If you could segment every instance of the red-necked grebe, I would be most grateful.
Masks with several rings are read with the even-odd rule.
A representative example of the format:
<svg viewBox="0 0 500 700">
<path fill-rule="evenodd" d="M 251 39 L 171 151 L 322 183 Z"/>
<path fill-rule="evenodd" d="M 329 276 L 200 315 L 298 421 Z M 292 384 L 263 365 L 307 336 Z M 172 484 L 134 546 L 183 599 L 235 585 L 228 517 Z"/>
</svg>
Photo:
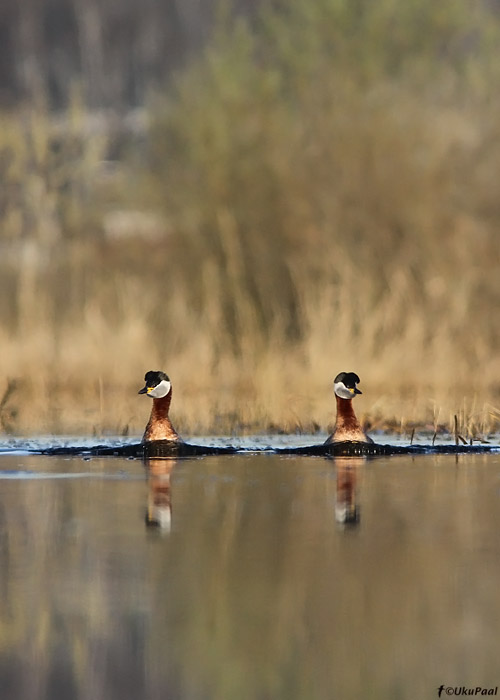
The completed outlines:
<svg viewBox="0 0 500 700">
<path fill-rule="evenodd" d="M 169 418 L 168 414 L 172 396 L 172 386 L 168 376 L 163 371 L 148 371 L 145 375 L 145 386 L 137 393 L 142 394 L 146 394 L 154 399 L 150 417 L 143 436 L 142 442 L 146 442 L 162 440 L 181 442 L 181 439 L 175 430 Z"/>
<path fill-rule="evenodd" d="M 352 399 L 358 394 L 362 393 L 356 386 L 360 381 L 359 376 L 352 372 L 341 372 L 334 378 L 334 390 L 336 398 L 337 410 L 336 422 L 333 432 L 328 438 L 324 444 L 328 444 L 333 442 L 354 441 L 369 443 L 373 443 L 372 439 L 365 434 L 354 412 L 352 404 Z"/>
</svg>

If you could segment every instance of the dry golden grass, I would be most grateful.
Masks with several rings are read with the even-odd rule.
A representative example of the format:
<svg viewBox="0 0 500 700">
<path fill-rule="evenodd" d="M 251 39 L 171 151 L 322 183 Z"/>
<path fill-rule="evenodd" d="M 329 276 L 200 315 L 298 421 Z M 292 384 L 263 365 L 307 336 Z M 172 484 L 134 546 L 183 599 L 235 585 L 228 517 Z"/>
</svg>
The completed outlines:
<svg viewBox="0 0 500 700">
<path fill-rule="evenodd" d="M 185 435 L 227 434 L 238 435 L 267 431 L 300 432 L 329 431 L 334 418 L 333 376 L 339 369 L 355 370 L 361 375 L 363 395 L 355 401 L 358 414 L 372 430 L 388 430 L 410 436 L 412 428 L 454 432 L 454 415 L 458 416 L 460 433 L 468 439 L 487 436 L 499 428 L 500 420 L 498 397 L 489 386 L 479 384 L 472 393 L 465 393 L 464 387 L 426 384 L 425 372 L 412 374 L 405 382 L 381 380 L 364 359 L 346 358 L 343 349 L 333 349 L 332 356 L 343 357 L 331 368 L 327 357 L 313 364 L 300 349 L 289 351 L 275 344 L 258 357 L 223 358 L 211 363 L 211 348 L 203 335 L 198 343 L 193 336 L 193 350 L 173 355 L 150 350 L 148 328 L 139 326 L 110 330 L 103 321 L 82 335 L 75 331 L 60 340 L 57 364 L 47 334 L 31 335 L 32 343 L 21 346 L 2 341 L 5 375 L 17 381 L 6 396 L 8 381 L 3 381 L 0 391 L 6 399 L 0 406 L 0 418 L 4 432 L 23 435 L 45 433 L 141 435 L 150 409 L 150 401 L 136 394 L 143 383 L 143 373 L 150 368 L 162 368 L 169 372 L 174 386 L 174 398 L 171 413 L 175 426 Z"/>
<path fill-rule="evenodd" d="M 333 55 L 321 12 L 333 7 L 325 0 L 307 15 L 307 36 L 298 0 L 286 23 L 267 14 L 260 39 L 241 24 L 232 32 L 220 32 L 201 60 L 181 75 L 166 101 L 158 98 L 147 110 L 148 131 L 137 141 L 131 136 L 114 164 L 105 160 L 119 139 L 111 127 L 97 128 L 78 101 L 56 122 L 43 108 L 2 118 L 0 133 L 0 171 L 5 185 L 0 220 L 0 344 L 1 350 L 0 419 L 4 432 L 127 432 L 140 435 L 150 406 L 135 394 L 147 369 L 160 368 L 170 373 L 176 391 L 171 416 L 183 434 L 228 433 L 262 430 L 326 430 L 333 419 L 332 378 L 343 369 L 359 373 L 364 393 L 356 407 L 370 425 L 410 431 L 412 425 L 453 427 L 456 414 L 463 433 L 472 438 L 498 429 L 500 397 L 500 327 L 494 318 L 500 303 L 500 214 L 496 184 L 500 177 L 500 103 L 487 91 L 495 70 L 487 41 L 480 51 L 451 53 L 436 66 L 435 55 L 452 34 L 458 40 L 470 21 L 450 4 L 448 26 L 428 3 L 426 19 L 433 32 L 425 54 L 403 52 L 419 42 L 410 17 L 403 22 L 410 38 L 400 46 L 378 45 L 379 59 L 371 63 L 363 52 L 376 41 L 371 22 L 362 25 L 367 44 L 345 34 L 340 55 Z M 379 30 L 393 16 L 389 0 L 381 6 Z M 500 32 L 489 14 L 484 27 L 474 14 L 479 31 Z M 288 48 L 308 38 L 312 43 L 302 57 Z M 348 5 L 335 4 L 336 11 L 350 13 Z"/>
</svg>

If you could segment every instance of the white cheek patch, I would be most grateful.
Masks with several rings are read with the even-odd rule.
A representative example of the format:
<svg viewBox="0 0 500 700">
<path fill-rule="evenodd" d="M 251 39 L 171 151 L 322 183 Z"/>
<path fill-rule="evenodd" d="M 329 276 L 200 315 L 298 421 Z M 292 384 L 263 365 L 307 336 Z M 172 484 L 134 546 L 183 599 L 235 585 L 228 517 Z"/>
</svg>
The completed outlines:
<svg viewBox="0 0 500 700">
<path fill-rule="evenodd" d="M 335 394 L 341 398 L 346 399 L 352 399 L 353 395 L 349 389 L 345 386 L 343 382 L 335 382 L 334 385 L 334 390 Z"/>
<path fill-rule="evenodd" d="M 150 391 L 148 393 L 149 396 L 155 398 L 162 398 L 166 396 L 169 392 L 171 388 L 171 383 L 166 380 L 162 380 L 159 384 Z"/>
</svg>

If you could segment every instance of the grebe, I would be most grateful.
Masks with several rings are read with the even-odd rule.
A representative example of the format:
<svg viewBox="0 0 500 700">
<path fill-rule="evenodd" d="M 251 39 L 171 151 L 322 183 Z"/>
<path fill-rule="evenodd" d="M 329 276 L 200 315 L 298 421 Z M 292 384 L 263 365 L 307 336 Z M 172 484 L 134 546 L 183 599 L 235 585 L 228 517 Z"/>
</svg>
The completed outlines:
<svg viewBox="0 0 500 700">
<path fill-rule="evenodd" d="M 337 413 L 335 427 L 332 433 L 325 442 L 325 444 L 347 441 L 355 441 L 367 443 L 373 443 L 372 439 L 365 434 L 354 412 L 352 405 L 352 399 L 358 394 L 362 393 L 356 386 L 360 381 L 359 376 L 352 372 L 341 372 L 334 378 L 334 390 L 336 398 L 337 408 Z"/>
<path fill-rule="evenodd" d="M 147 395 L 153 398 L 153 404 L 150 417 L 142 439 L 142 443 L 163 440 L 183 442 L 173 427 L 168 415 L 170 405 L 172 396 L 172 386 L 168 376 L 163 371 L 148 371 L 145 375 L 145 385 L 138 393 Z"/>
</svg>

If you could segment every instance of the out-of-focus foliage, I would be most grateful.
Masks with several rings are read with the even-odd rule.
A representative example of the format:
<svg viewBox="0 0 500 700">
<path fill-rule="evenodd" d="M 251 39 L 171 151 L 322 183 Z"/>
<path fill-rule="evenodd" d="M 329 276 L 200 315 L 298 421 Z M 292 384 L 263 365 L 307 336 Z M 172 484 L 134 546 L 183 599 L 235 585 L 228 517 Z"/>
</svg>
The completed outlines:
<svg viewBox="0 0 500 700">
<path fill-rule="evenodd" d="M 33 367 L 41 363 L 44 387 L 82 374 L 122 385 L 155 365 L 179 376 L 193 390 L 207 388 L 204 418 L 196 415 L 196 426 L 213 427 L 214 413 L 247 417 L 252 425 L 273 416 L 276 423 L 310 421 L 324 426 L 326 409 L 313 398 L 340 369 L 355 369 L 370 385 L 410 392 L 419 401 L 457 387 L 483 391 L 493 401 L 499 369 L 499 331 L 491 316 L 500 303 L 497 187 L 500 165 L 499 100 L 490 87 L 498 81 L 500 25 L 494 6 L 465 2 L 354 2 L 343 0 L 265 4 L 249 21 L 222 7 L 209 43 L 163 92 L 154 93 L 142 112 L 111 120 L 85 109 L 74 96 L 67 116 L 55 120 L 46 108 L 5 116 L 0 142 L 4 187 L 0 229 L 4 251 L 0 308 L 6 375 L 34 376 Z M 305 398 L 305 408 L 290 402 L 287 390 Z M 218 395 L 210 405 L 210 387 L 217 385 Z"/>
</svg>

